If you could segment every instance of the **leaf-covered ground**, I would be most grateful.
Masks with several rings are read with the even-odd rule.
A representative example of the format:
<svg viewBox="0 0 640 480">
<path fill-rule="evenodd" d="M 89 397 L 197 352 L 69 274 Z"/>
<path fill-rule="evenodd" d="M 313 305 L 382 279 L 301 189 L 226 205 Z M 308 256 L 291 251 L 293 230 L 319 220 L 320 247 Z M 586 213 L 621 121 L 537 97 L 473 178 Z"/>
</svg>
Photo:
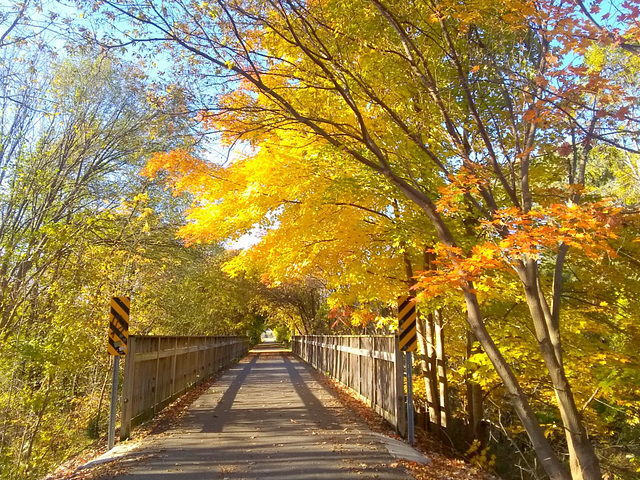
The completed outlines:
<svg viewBox="0 0 640 480">
<path fill-rule="evenodd" d="M 418 480 L 497 480 L 497 475 L 479 469 L 469 464 L 458 454 L 449 447 L 432 438 L 425 432 L 420 429 L 416 429 L 416 443 L 415 448 L 431 460 L 432 464 L 424 465 L 405 461 L 399 462 Z M 365 420 L 371 430 L 392 437 L 399 438 L 389 423 L 376 413 L 352 392 L 341 384 L 323 375 L 318 374 L 324 383 L 336 392 L 343 403 Z"/>
</svg>

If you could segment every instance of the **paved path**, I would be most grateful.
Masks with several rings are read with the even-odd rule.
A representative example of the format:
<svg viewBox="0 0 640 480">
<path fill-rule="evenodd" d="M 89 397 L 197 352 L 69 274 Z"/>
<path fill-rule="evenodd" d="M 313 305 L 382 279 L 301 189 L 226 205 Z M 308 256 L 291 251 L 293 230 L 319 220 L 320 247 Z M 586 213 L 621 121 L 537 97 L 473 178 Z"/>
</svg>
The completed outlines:
<svg viewBox="0 0 640 480">
<path fill-rule="evenodd" d="M 411 478 L 395 462 L 381 442 L 354 413 L 344 407 L 331 392 L 314 379 L 311 369 L 292 355 L 273 344 L 263 344 L 222 376 L 206 393 L 196 400 L 179 426 L 161 437 L 153 437 L 144 444 L 141 458 L 127 474 L 116 478 L 124 480 L 207 479 L 244 479 L 295 480 L 316 479 L 331 480 L 366 479 L 407 480 Z"/>
</svg>

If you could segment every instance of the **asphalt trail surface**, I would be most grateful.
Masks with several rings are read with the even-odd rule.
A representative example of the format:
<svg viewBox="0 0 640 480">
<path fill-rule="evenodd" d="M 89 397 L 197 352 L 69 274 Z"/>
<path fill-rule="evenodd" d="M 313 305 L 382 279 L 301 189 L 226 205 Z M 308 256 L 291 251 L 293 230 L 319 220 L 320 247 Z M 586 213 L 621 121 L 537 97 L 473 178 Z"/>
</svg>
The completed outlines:
<svg viewBox="0 0 640 480">
<path fill-rule="evenodd" d="M 127 474 L 115 478 L 123 480 L 208 479 L 248 480 L 253 479 L 286 480 L 320 479 L 333 480 L 364 479 L 407 480 L 411 479 L 402 466 L 397 464 L 380 441 L 354 413 L 342 405 L 333 393 L 316 380 L 312 369 L 276 344 L 262 344 L 229 370 L 204 394 L 195 401 L 179 425 L 163 435 L 147 438 L 141 447 L 143 453 Z"/>
</svg>

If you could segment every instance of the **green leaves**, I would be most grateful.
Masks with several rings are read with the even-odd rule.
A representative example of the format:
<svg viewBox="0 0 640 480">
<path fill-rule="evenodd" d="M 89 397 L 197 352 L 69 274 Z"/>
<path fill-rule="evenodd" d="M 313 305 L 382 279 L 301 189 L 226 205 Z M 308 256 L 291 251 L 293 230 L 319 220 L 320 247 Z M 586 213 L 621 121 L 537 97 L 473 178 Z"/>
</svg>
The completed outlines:
<svg viewBox="0 0 640 480">
<path fill-rule="evenodd" d="M 137 175 L 143 160 L 149 157 L 155 148 L 167 148 L 182 143 L 173 135 L 186 133 L 185 122 L 155 109 L 146 99 L 143 75 L 134 67 L 106 57 L 81 57 L 42 63 L 37 80 L 25 86 L 12 71 L 13 63 L 0 63 L 5 94 L 19 95 L 26 108 L 3 108 L 0 126 L 0 313 L 0 336 L 10 358 L 0 364 L 0 390 L 8 394 L 1 397 L 0 452 L 4 478 L 37 478 L 88 441 L 81 435 L 90 419 L 104 413 L 103 381 L 108 365 L 106 341 L 109 298 L 115 293 L 133 293 L 138 301 L 135 324 L 152 323 L 143 317 L 145 300 L 159 304 L 157 272 L 168 259 L 184 252 L 184 246 L 174 240 L 177 214 L 188 202 L 142 180 Z"/>
</svg>

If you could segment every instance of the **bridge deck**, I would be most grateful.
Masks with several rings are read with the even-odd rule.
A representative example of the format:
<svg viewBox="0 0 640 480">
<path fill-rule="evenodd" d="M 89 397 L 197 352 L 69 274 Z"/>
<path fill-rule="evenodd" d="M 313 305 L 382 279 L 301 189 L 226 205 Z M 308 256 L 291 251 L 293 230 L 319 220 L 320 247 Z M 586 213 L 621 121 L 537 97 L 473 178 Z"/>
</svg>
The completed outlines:
<svg viewBox="0 0 640 480">
<path fill-rule="evenodd" d="M 348 479 L 378 479 L 399 480 L 410 479 L 402 467 L 392 466 L 394 461 L 380 440 L 365 424 L 339 402 L 331 392 L 315 380 L 310 367 L 276 345 L 263 344 L 222 376 L 209 391 L 196 400 L 179 426 L 161 436 L 157 436 L 145 443 L 143 454 L 128 474 L 117 477 L 124 480 L 205 479 L 255 479 L 290 480 L 315 479 L 337 480 Z"/>
</svg>

